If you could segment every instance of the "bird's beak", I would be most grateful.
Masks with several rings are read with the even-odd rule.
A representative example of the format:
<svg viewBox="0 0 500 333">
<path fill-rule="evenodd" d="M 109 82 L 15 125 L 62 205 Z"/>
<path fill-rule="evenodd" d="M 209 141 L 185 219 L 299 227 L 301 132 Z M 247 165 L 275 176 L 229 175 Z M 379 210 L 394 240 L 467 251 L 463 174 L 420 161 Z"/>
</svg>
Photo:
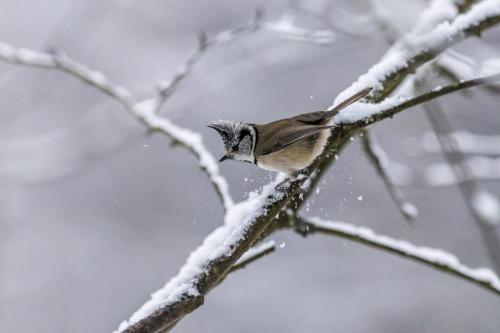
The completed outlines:
<svg viewBox="0 0 500 333">
<path fill-rule="evenodd" d="M 229 157 L 227 155 L 223 155 L 225 156 L 222 156 L 218 162 L 222 162 L 228 159 Z"/>
</svg>

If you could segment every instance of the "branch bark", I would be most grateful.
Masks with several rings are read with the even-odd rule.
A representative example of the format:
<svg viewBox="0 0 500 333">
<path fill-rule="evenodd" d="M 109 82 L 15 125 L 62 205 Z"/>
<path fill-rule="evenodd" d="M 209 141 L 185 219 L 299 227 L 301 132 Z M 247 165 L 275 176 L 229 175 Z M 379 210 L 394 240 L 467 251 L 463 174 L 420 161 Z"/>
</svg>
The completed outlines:
<svg viewBox="0 0 500 333">
<path fill-rule="evenodd" d="M 401 214 L 408 220 L 415 220 L 418 214 L 417 208 L 411 203 L 406 200 L 403 194 L 396 185 L 392 182 L 391 177 L 387 168 L 387 159 L 384 155 L 384 153 L 379 146 L 374 143 L 374 140 L 369 131 L 365 129 L 362 133 L 362 145 L 366 155 L 376 170 L 377 174 L 381 177 L 391 197 Z"/>
</svg>

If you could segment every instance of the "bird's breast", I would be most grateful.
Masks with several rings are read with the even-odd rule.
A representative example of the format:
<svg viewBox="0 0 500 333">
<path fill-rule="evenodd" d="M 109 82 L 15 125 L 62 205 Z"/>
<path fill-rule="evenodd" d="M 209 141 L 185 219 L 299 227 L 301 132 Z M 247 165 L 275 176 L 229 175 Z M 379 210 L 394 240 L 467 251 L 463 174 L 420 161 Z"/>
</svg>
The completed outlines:
<svg viewBox="0 0 500 333">
<path fill-rule="evenodd" d="M 326 130 L 304 139 L 293 144 L 283 149 L 266 155 L 256 156 L 256 164 L 263 169 L 291 174 L 295 172 L 303 169 L 311 165 L 315 158 L 321 154 L 325 146 L 329 136 L 330 131 Z"/>
</svg>

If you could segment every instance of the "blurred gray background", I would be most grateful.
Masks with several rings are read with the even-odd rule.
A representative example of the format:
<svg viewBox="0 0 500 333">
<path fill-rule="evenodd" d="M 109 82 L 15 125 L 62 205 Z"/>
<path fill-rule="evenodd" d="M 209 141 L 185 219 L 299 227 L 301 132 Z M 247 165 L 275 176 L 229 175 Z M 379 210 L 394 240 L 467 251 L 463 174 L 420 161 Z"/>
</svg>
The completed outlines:
<svg viewBox="0 0 500 333">
<path fill-rule="evenodd" d="M 0 332 L 111 332 L 179 269 L 188 255 L 224 218 L 218 199 L 191 155 L 182 149 L 170 147 L 164 137 L 150 134 L 115 102 L 77 80 L 58 72 L 0 64 Z M 315 235 L 305 239 L 289 231 L 272 235 L 283 248 L 231 276 L 208 296 L 205 304 L 175 327 L 176 332 L 500 332 L 500 297 L 467 282 L 395 256 L 333 237 Z M 362 1 L 333 1 L 333 11 L 325 22 L 296 10 L 297 24 L 313 29 L 336 29 L 336 43 L 326 46 L 290 41 L 265 31 L 246 35 L 207 54 L 164 107 L 163 114 L 179 124 L 201 132 L 213 154 L 223 153 L 218 135 L 204 126 L 214 119 L 235 119 L 261 122 L 327 107 L 336 95 L 379 59 L 388 47 L 364 15 L 368 7 Z M 243 0 L 239 1 L 67 0 L 4 0 L 0 2 L 0 41 L 36 49 L 60 48 L 79 61 L 100 70 L 141 97 L 151 96 L 158 81 L 172 76 L 197 44 L 197 35 L 201 30 L 211 34 L 246 23 L 258 7 L 265 9 L 267 21 L 277 21 L 284 11 L 304 5 L 288 1 Z M 480 237 L 456 187 L 431 188 L 419 181 L 401 189 L 419 209 L 420 214 L 413 226 L 405 222 L 362 152 L 357 137 L 326 177 L 305 214 L 368 226 L 380 233 L 453 252 L 470 267 L 491 266 Z M 422 110 L 413 109 L 372 128 L 391 158 L 410 167 L 415 173 L 441 157 L 416 153 L 417 137 L 430 129 Z M 484 134 L 499 133 L 498 100 L 479 92 L 466 98 L 459 95 L 443 99 L 455 126 Z M 244 163 L 221 164 L 236 200 L 270 180 L 271 174 Z M 386 1 L 400 28 L 407 31 L 426 1 Z M 484 42 L 499 45 L 500 30 L 485 33 Z M 500 183 L 492 181 L 482 184 L 494 194 L 500 195 Z M 312 0 L 304 8 L 321 12 L 324 1 Z M 467 41 L 459 49 L 474 50 L 479 41 Z M 348 22 L 354 31 L 342 30 Z"/>
</svg>

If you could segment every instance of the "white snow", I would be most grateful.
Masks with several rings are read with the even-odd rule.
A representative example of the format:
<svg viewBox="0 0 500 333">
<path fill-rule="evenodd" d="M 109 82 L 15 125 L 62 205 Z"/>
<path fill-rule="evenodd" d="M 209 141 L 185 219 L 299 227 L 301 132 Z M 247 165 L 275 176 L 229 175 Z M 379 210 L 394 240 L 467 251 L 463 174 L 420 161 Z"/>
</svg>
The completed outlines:
<svg viewBox="0 0 500 333">
<path fill-rule="evenodd" d="M 499 225 L 500 221 L 500 203 L 498 199 L 490 193 L 483 190 L 477 190 L 473 195 L 471 199 L 471 204 L 475 211 L 481 218 L 483 220 L 492 226 Z"/>
<path fill-rule="evenodd" d="M 426 32 L 425 34 L 420 34 L 418 29 L 408 34 L 393 46 L 387 52 L 378 63 L 373 66 L 367 73 L 361 76 L 348 88 L 338 95 L 330 109 L 353 94 L 367 87 L 372 87 L 379 90 L 383 81 L 388 75 L 408 66 L 408 60 L 412 58 L 423 50 L 432 50 L 439 46 L 448 44 L 453 40 L 459 40 L 463 38 L 462 31 L 466 28 L 475 24 L 479 21 L 496 15 L 500 15 L 500 0 L 486 0 L 476 4 L 466 13 L 458 16 L 451 22 L 446 21 L 441 23 L 435 28 Z M 343 110 L 335 117 L 334 124 L 343 123 L 350 123 L 361 120 L 366 119 L 383 110 L 382 105 L 393 104 L 402 101 L 397 98 L 389 98 L 380 105 L 369 105 L 360 103 L 356 103 Z M 445 2 L 439 2 L 444 6 Z M 437 8 L 441 8 L 440 4 Z"/>
<path fill-rule="evenodd" d="M 228 209 L 225 216 L 224 224 L 216 229 L 206 237 L 201 245 L 190 254 L 186 262 L 180 270 L 178 274 L 174 277 L 163 287 L 152 295 L 150 300 L 145 303 L 139 310 L 134 313 L 128 321 L 124 321 L 119 327 L 117 332 L 123 331 L 130 325 L 144 318 L 160 307 L 173 303 L 182 295 L 186 294 L 196 296 L 198 292 L 195 287 L 196 277 L 203 272 L 207 263 L 211 260 L 221 256 L 226 256 L 232 254 L 234 244 L 243 237 L 245 231 L 253 222 L 255 218 L 265 213 L 264 207 L 268 200 L 278 200 L 282 198 L 283 193 L 274 191 L 275 186 L 285 180 L 284 175 L 278 174 L 275 180 L 263 188 L 260 194 L 254 192 L 250 193 L 249 198 L 239 203 L 235 204 Z"/>
<path fill-rule="evenodd" d="M 238 265 L 257 256 L 258 256 L 263 253 L 275 248 L 277 243 L 273 240 L 269 240 L 255 246 L 251 248 L 240 257 L 234 265 Z"/>
<path fill-rule="evenodd" d="M 408 202 L 404 202 L 401 207 L 400 207 L 404 214 L 409 217 L 413 219 L 416 219 L 418 216 L 418 209 L 412 203 Z"/>
<path fill-rule="evenodd" d="M 307 220 L 318 228 L 322 228 L 338 232 L 346 235 L 353 236 L 384 247 L 404 254 L 416 258 L 429 262 L 454 271 L 464 276 L 489 285 L 494 289 L 500 291 L 500 281 L 497 275 L 491 270 L 487 268 L 470 268 L 461 263 L 456 256 L 443 250 L 413 245 L 407 241 L 403 240 L 394 239 L 387 236 L 377 234 L 371 229 L 364 227 L 360 227 L 344 222 L 330 221 L 324 220 L 318 217 L 315 217 Z"/>
<path fill-rule="evenodd" d="M 20 63 L 45 67 L 52 67 L 56 65 L 51 55 L 45 53 L 34 51 L 28 49 L 22 48 L 17 49 L 6 43 L 0 42 L 0 58 L 10 62 Z"/>
</svg>

